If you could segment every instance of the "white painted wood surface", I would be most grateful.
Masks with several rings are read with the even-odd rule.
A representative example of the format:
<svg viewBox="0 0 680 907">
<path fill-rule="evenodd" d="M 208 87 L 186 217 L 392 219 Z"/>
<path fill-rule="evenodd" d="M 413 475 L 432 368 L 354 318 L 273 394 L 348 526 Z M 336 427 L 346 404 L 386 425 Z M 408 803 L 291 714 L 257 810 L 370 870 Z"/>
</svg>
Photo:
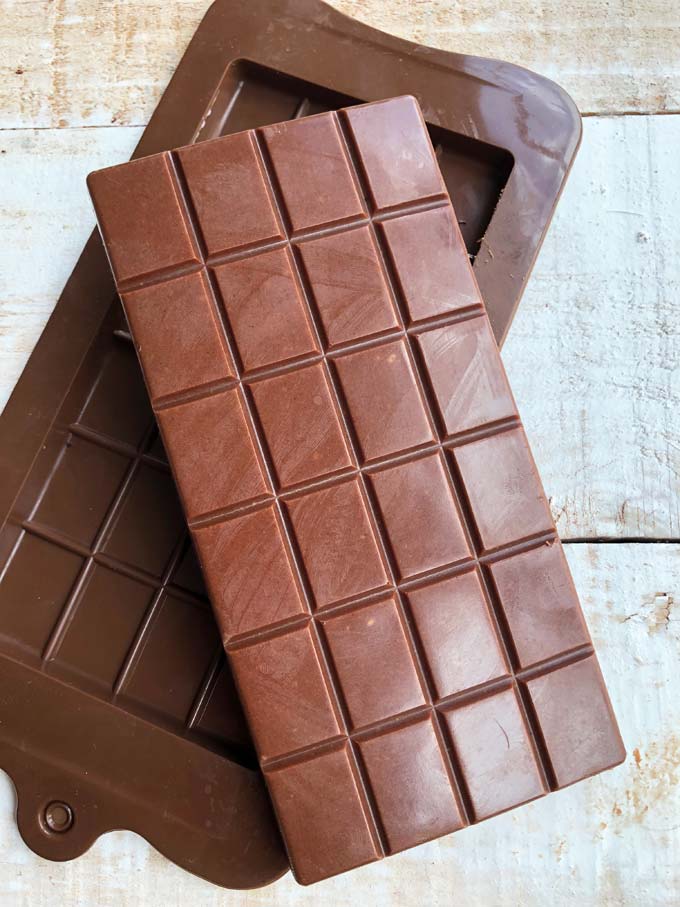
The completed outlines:
<svg viewBox="0 0 680 907">
<path fill-rule="evenodd" d="M 143 129 L 130 127 L 117 129 L 92 129 L 0 130 L 0 411 L 5 404 L 47 320 L 95 222 L 84 179 L 91 170 L 128 159 Z"/>
<path fill-rule="evenodd" d="M 680 111 L 680 22 L 677 0 L 609 0 L 605 2 L 582 0 L 504 0 L 479 0 L 453 3 L 448 0 L 331 0 L 336 9 L 405 38 L 449 50 L 512 60 L 561 81 L 584 113 L 604 113 Z M 210 0 L 38 0 L 2 0 L 0 6 L 11 19 L 11 25 L 0 29 L 0 106 L 4 125 L 13 127 L 145 124 Z"/>
<path fill-rule="evenodd" d="M 680 228 L 680 116 L 592 118 L 585 121 L 583 144 L 511 331 L 503 355 L 552 505 L 559 532 L 564 538 L 607 537 L 680 538 Z"/>
<path fill-rule="evenodd" d="M 5 907 L 132 907 L 326 904 L 331 907 L 354 904 L 492 907 L 577 904 L 584 907 L 675 907 L 680 904 L 680 524 L 679 234 L 680 188 L 680 116 L 612 116 L 608 114 L 680 112 L 680 15 L 678 0 L 598 3 L 564 0 L 456 3 L 439 0 L 334 0 L 335 7 L 397 34 L 449 49 L 513 59 L 555 78 L 570 91 L 586 114 L 583 146 L 503 353 L 562 536 L 578 540 L 604 536 L 616 544 L 573 544 L 567 550 L 630 756 L 623 767 L 472 829 L 307 890 L 288 878 L 257 893 L 222 892 L 178 869 L 129 832 L 108 834 L 83 859 L 52 865 L 30 853 L 15 831 L 12 785 L 0 773 L 0 906 Z M 0 0 L 0 409 L 5 403 L 93 224 L 83 176 L 90 170 L 126 159 L 208 3 L 204 0 Z M 666 539 L 666 543 L 627 544 L 629 538 Z"/>
</svg>

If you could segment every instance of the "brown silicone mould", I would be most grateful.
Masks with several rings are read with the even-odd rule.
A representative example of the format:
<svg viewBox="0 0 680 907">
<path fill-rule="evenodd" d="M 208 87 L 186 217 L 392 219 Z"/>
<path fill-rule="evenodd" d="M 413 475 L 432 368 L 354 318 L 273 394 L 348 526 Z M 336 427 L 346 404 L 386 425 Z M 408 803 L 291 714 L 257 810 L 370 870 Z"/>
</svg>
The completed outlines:
<svg viewBox="0 0 680 907">
<path fill-rule="evenodd" d="M 0 764 L 17 788 L 19 829 L 28 846 L 46 858 L 66 861 L 84 852 L 100 834 L 117 827 L 135 830 L 178 865 L 217 884 L 237 888 L 264 886 L 285 872 L 288 865 L 209 608 L 101 243 L 92 235 L 0 420 Z M 422 106 L 498 341 L 505 335 L 578 145 L 581 121 L 570 99 L 553 83 L 512 65 L 433 50 L 393 38 L 343 16 L 317 0 L 255 1 L 219 0 L 207 12 L 136 149 L 135 157 L 309 113 L 405 93 L 415 94 Z"/>
</svg>

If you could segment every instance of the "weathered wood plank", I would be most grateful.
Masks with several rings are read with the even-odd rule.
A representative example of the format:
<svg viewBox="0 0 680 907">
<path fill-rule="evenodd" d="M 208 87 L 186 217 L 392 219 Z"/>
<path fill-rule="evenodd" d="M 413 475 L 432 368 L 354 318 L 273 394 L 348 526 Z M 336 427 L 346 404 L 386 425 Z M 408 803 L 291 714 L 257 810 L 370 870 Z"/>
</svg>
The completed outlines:
<svg viewBox="0 0 680 907">
<path fill-rule="evenodd" d="M 606 774 L 468 830 L 311 888 L 300 888 L 289 876 L 269 888 L 249 893 L 225 892 L 186 874 L 159 856 L 141 838 L 119 831 L 100 840 L 89 853 L 74 863 L 52 864 L 39 859 L 26 849 L 15 830 L 13 793 L 5 775 L 0 780 L 0 889 L 7 907 L 59 907 L 63 904 L 123 907 L 199 904 L 205 907 L 325 905 L 343 907 L 358 903 L 444 907 L 457 903 L 472 907 L 493 907 L 504 904 L 539 907 L 577 904 L 592 907 L 675 907 L 680 889 L 680 704 L 676 682 L 680 635 L 679 595 L 680 545 L 571 545 L 568 554 L 621 725 L 629 756 L 626 764 Z"/>
<path fill-rule="evenodd" d="M 680 203 L 680 116 L 606 119 L 586 122 L 583 146 L 507 341 L 504 357 L 552 504 L 562 537 L 680 537 L 680 319 L 680 233 L 676 225 Z"/>
<path fill-rule="evenodd" d="M 84 178 L 91 170 L 128 159 L 141 132 L 140 128 L 121 128 L 0 132 L 0 321 L 0 412 L 4 406 L 44 326 L 94 224 L 94 217 Z"/>
<path fill-rule="evenodd" d="M 680 280 L 680 239 L 675 216 L 680 207 L 680 177 L 676 150 L 680 145 L 680 116 L 599 119 L 586 120 L 583 146 L 507 342 L 504 357 L 563 537 L 679 537 L 680 409 L 680 350 L 677 311 Z M 0 137 L 0 181 L 4 185 L 0 223 L 0 408 L 9 395 L 94 221 L 83 179 L 89 170 L 127 158 L 139 135 L 138 128 L 4 132 Z"/>
<path fill-rule="evenodd" d="M 530 0 L 510 0 L 500 8 L 496 0 L 481 0 L 472 6 L 440 0 L 332 0 L 337 9 L 396 35 L 446 49 L 511 60 L 557 80 L 570 92 L 584 113 L 680 111 L 680 22 L 675 4 L 656 0 L 586 3 L 581 0 L 554 0 L 538 5 Z M 0 81 L 0 127 L 19 128 L 146 123 L 208 4 L 208 0 L 180 0 L 171 4 L 153 0 L 84 0 L 2 0 L 4 26 L 0 31 L 0 55 L 3 77 Z"/>
</svg>

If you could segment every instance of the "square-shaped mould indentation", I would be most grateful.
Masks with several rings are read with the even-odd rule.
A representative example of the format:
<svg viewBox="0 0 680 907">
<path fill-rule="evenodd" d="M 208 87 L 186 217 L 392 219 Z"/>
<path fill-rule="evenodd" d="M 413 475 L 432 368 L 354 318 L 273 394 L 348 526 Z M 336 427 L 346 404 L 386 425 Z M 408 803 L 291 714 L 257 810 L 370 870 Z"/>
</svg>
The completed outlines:
<svg viewBox="0 0 680 907">
<path fill-rule="evenodd" d="M 156 428 L 145 452 L 146 455 L 159 462 L 168 465 L 167 454 L 158 429 Z"/>
<path fill-rule="evenodd" d="M 245 372 L 260 367 L 268 366 L 319 351 L 300 290 L 293 273 L 289 250 L 275 249 L 270 251 L 223 264 L 215 269 L 215 276 Z"/>
<path fill-rule="evenodd" d="M 92 545 L 120 487 L 130 462 L 125 456 L 73 435 L 69 437 L 50 477 L 45 491 L 32 518 L 38 523 L 54 528 L 64 535 L 86 546 Z"/>
<path fill-rule="evenodd" d="M 197 217 L 201 234 L 208 255 L 223 253 L 255 243 L 281 238 L 281 231 L 252 135 L 245 133 L 215 142 L 202 142 L 183 148 L 177 153 L 187 182 L 189 194 Z"/>
<path fill-rule="evenodd" d="M 358 744 L 366 769 L 390 851 L 394 853 L 457 830 L 464 824 L 448 775 L 446 767 L 431 718 L 381 733 Z"/>
<path fill-rule="evenodd" d="M 356 479 L 327 487 L 290 500 L 286 504 L 317 608 L 387 586 L 388 578 L 368 513 L 366 504 Z"/>
<path fill-rule="evenodd" d="M 103 360 L 99 373 L 95 380 L 82 413 L 78 420 L 80 424 L 98 433 L 137 448 L 151 426 L 153 417 L 143 376 L 132 344 L 120 340 L 114 344 Z"/>
<path fill-rule="evenodd" d="M 371 460 L 432 442 L 434 438 L 420 395 L 415 375 L 404 340 L 398 340 L 343 355 L 334 360 L 364 460 Z"/>
<path fill-rule="evenodd" d="M 213 138 L 269 125 L 294 118 L 306 96 L 303 87 L 313 83 L 298 82 L 279 70 L 275 70 L 247 60 L 241 59 L 232 62 L 224 73 L 212 106 L 215 119 L 211 116 L 204 124 L 201 133 L 201 138 Z"/>
<path fill-rule="evenodd" d="M 259 629 L 306 612 L 295 580 L 294 569 L 284 543 L 274 509 L 267 508 L 194 530 L 194 536 L 201 561 L 205 567 L 212 602 L 225 644 L 236 635 Z"/>
<path fill-rule="evenodd" d="M 453 206 L 468 253 L 473 256 L 478 253 L 481 241 L 496 210 L 514 165 L 513 155 L 505 148 L 488 144 L 474 137 L 428 124 L 428 131 L 436 151 L 439 167 Z M 488 250 L 483 257 L 490 260 Z"/>
<path fill-rule="evenodd" d="M 177 484 L 182 491 L 186 513 L 190 520 L 203 514 L 260 497 L 268 492 L 269 488 L 249 431 L 240 392 L 236 389 L 230 389 L 220 393 L 160 411 L 158 417 L 177 477 Z"/>
<path fill-rule="evenodd" d="M 292 229 L 297 231 L 365 214 L 365 208 L 354 181 L 342 140 L 334 118 L 324 116 L 299 119 L 266 127 L 263 133 Z"/>
<path fill-rule="evenodd" d="M 487 317 L 480 317 L 459 323 L 431 330 L 419 335 L 418 341 L 435 395 L 440 417 L 448 436 L 518 414 Z"/>
<path fill-rule="evenodd" d="M 147 380 L 152 399 L 188 390 L 233 376 L 234 370 L 225 347 L 210 296 L 210 290 L 205 275 L 200 272 L 186 275 L 124 294 L 123 299 L 137 347 L 143 352 Z"/>
<path fill-rule="evenodd" d="M 380 228 L 385 234 L 401 294 L 413 322 L 476 305 L 482 305 L 482 300 L 470 267 L 466 250 L 451 207 L 447 205 L 441 208 L 407 215 L 385 221 Z"/>
<path fill-rule="evenodd" d="M 399 324 L 371 232 L 367 226 L 299 243 L 298 249 L 313 292 L 314 300 L 320 316 L 329 347 L 397 328 Z"/>
<path fill-rule="evenodd" d="M 461 766 L 473 809 L 474 820 L 478 821 L 519 805 L 540 796 L 546 792 L 515 692 L 511 689 L 455 709 L 445 715 L 456 755 Z"/>
<path fill-rule="evenodd" d="M 501 650 L 494 625 L 479 578 L 475 570 L 423 586 L 408 593 L 408 600 L 415 625 L 435 687 L 438 697 L 444 698 L 508 674 L 508 668 Z"/>
<path fill-rule="evenodd" d="M 354 463 L 343 432 L 330 385 L 323 366 L 316 364 L 257 382 L 250 387 L 271 455 L 279 483 L 284 487 L 350 468 Z"/>
<path fill-rule="evenodd" d="M 120 692 L 144 711 L 184 724 L 200 690 L 209 668 L 215 659 L 220 648 L 219 634 L 212 615 L 206 606 L 186 601 L 165 592 L 146 630 L 131 670 Z"/>
<path fill-rule="evenodd" d="M 425 127 L 417 102 L 410 96 L 347 110 L 344 114 L 357 147 L 358 155 L 367 180 L 375 209 L 384 209 L 442 194 L 446 191 Z"/>
<path fill-rule="evenodd" d="M 455 457 L 483 546 L 487 550 L 554 529 L 551 514 L 523 430 L 519 428 L 463 445 L 455 450 Z"/>
<path fill-rule="evenodd" d="M 425 700 L 407 638 L 394 597 L 361 608 L 324 619 L 323 626 L 333 662 L 353 726 L 360 727 L 401 713 L 425 704 Z M 389 679 L 380 681 L 376 676 L 376 665 L 389 665 Z"/>
<path fill-rule="evenodd" d="M 172 584 L 176 585 L 200 598 L 207 598 L 204 579 L 198 559 L 193 544 L 189 541 L 186 548 L 173 572 L 170 580 Z"/>
<path fill-rule="evenodd" d="M 207 695 L 205 703 L 201 709 L 194 727 L 197 731 L 222 743 L 235 745 L 252 751 L 252 741 L 231 671 L 225 658 L 218 669 L 217 675 Z"/>
<path fill-rule="evenodd" d="M 199 261 L 199 255 L 174 178 L 171 160 L 168 153 L 144 158 L 129 162 L 123 171 L 118 167 L 112 167 L 89 174 L 88 181 L 110 261 L 117 283 L 140 277 L 161 269 L 180 266 Z M 149 243 L 149 237 L 155 235 L 159 224 L 163 223 L 163 243 Z"/>
<path fill-rule="evenodd" d="M 50 671 L 70 680 L 82 678 L 107 692 L 111 692 L 155 591 L 151 586 L 96 564 L 79 593 L 62 638 L 50 663 Z"/>
<path fill-rule="evenodd" d="M 561 544 L 557 541 L 492 564 L 490 569 L 512 637 L 520 666 L 525 668 L 550 657 L 588 643 L 589 636 Z"/>
<path fill-rule="evenodd" d="M 28 533 L 24 533 L 0 579 L 0 639 L 3 647 L 24 647 L 35 655 L 41 654 L 68 599 L 84 563 L 83 559 L 67 550 Z"/>
<path fill-rule="evenodd" d="M 102 547 L 102 552 L 125 564 L 139 568 L 155 576 L 161 576 L 185 529 L 185 522 L 173 480 L 168 472 L 142 464 L 136 472 L 126 492 L 124 499 L 115 516 L 113 525 Z"/>
<path fill-rule="evenodd" d="M 370 820 L 363 802 L 349 747 L 345 746 L 266 773 L 267 785 L 293 862 L 296 879 L 303 884 L 310 884 L 331 874 L 339 873 L 378 859 L 381 855 L 373 834 Z"/>
<path fill-rule="evenodd" d="M 438 455 L 432 455 L 375 472 L 370 477 L 401 577 L 405 578 L 452 563 L 471 556 L 465 533 L 441 459 Z"/>
<path fill-rule="evenodd" d="M 549 755 L 552 768 L 559 788 L 565 786 L 614 766 L 624 760 L 625 752 L 595 655 L 588 658 L 529 681 L 527 687 Z"/>
<path fill-rule="evenodd" d="M 310 626 L 302 627 L 238 649 L 231 650 L 230 655 L 233 671 L 261 760 L 269 759 L 337 736 L 341 732 L 326 682 L 319 653 L 314 643 Z"/>
</svg>

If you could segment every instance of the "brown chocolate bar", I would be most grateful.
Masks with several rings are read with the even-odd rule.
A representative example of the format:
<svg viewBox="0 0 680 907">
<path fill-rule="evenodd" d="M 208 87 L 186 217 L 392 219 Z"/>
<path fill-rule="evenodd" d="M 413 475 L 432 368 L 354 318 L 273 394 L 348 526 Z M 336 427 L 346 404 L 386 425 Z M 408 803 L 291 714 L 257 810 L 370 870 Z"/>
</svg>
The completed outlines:
<svg viewBox="0 0 680 907">
<path fill-rule="evenodd" d="M 311 883 L 478 821 L 616 764 L 624 757 L 620 736 L 449 198 L 417 102 L 407 96 L 271 126 L 100 171 L 88 177 L 97 216 L 242 700 L 296 878 Z"/>
<path fill-rule="evenodd" d="M 0 420 L 0 680 L 4 693 L 0 726 L 0 767 L 9 772 L 17 789 L 19 830 L 29 846 L 45 858 L 63 860 L 77 856 L 109 828 L 132 828 L 180 866 L 223 886 L 264 886 L 288 866 L 254 759 L 229 671 L 216 654 L 221 647 L 193 552 L 183 533 L 178 503 L 99 237 L 92 235 Z M 550 81 L 512 65 L 420 47 L 369 28 L 314 0 L 219 0 L 209 9 L 141 139 L 136 156 L 359 101 L 414 92 L 423 107 L 498 338 L 505 333 L 574 156 L 580 135 L 579 117 L 568 97 Z M 64 801 L 73 820 L 54 834 L 46 818 L 46 803 Z M 117 601 L 130 599 L 122 634 L 111 632 L 118 620 Z M 26 725 L 25 714 L 46 716 Z"/>
</svg>

